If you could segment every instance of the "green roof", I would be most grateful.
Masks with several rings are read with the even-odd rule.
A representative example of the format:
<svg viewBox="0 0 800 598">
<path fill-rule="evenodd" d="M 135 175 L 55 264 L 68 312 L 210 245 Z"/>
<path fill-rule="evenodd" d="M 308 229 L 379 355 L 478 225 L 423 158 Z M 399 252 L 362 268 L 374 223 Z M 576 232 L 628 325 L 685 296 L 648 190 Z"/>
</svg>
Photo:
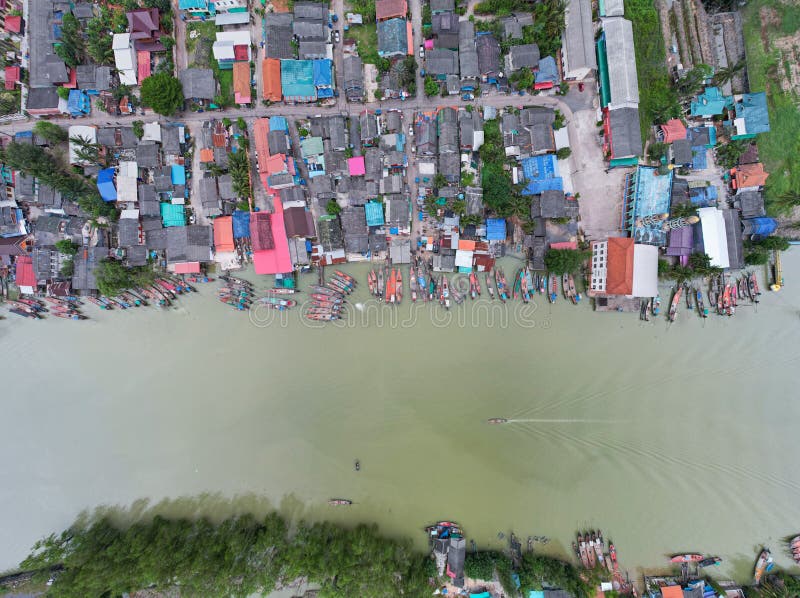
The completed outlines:
<svg viewBox="0 0 800 598">
<path fill-rule="evenodd" d="M 605 41 L 603 37 L 596 43 L 598 58 L 598 67 L 600 78 L 600 92 L 601 106 L 606 107 L 610 102 L 610 86 L 609 73 L 607 61 L 607 55 Z"/>
</svg>

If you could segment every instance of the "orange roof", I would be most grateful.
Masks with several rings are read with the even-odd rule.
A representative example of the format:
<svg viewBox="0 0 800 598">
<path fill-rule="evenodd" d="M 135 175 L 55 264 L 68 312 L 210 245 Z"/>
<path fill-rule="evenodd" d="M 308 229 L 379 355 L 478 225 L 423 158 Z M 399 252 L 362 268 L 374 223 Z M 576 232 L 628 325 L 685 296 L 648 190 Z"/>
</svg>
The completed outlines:
<svg viewBox="0 0 800 598">
<path fill-rule="evenodd" d="M 683 591 L 680 585 L 673 585 L 671 586 L 661 586 L 660 590 L 663 598 L 683 598 Z"/>
<path fill-rule="evenodd" d="M 214 162 L 214 153 L 213 149 L 209 148 L 205 148 L 200 150 L 200 162 L 205 163 Z"/>
<path fill-rule="evenodd" d="M 750 164 L 741 165 L 731 171 L 733 178 L 734 187 L 738 189 L 749 187 L 756 187 L 765 185 L 769 173 L 764 170 L 763 164 L 759 162 Z"/>
<path fill-rule="evenodd" d="M 282 100 L 281 74 L 280 59 L 268 58 L 262 61 L 262 72 L 263 94 L 264 99 L 271 101 L 278 102 Z"/>
<path fill-rule="evenodd" d="M 633 291 L 633 273 L 634 243 L 633 238 L 613 237 L 608 239 L 607 260 L 606 294 L 615 295 L 630 295 Z"/>
<path fill-rule="evenodd" d="M 251 101 L 251 79 L 250 66 L 249 62 L 235 62 L 233 65 L 233 86 L 236 104 L 249 104 Z"/>
<path fill-rule="evenodd" d="M 686 128 L 681 120 L 677 119 L 672 119 L 660 126 L 664 135 L 664 143 L 671 143 L 676 140 L 686 139 Z"/>
<path fill-rule="evenodd" d="M 475 241 L 469 240 L 459 240 L 458 249 L 460 250 L 475 251 Z"/>
<path fill-rule="evenodd" d="M 213 221 L 214 239 L 214 243 L 216 252 L 231 252 L 235 250 L 233 238 L 232 221 L 232 216 L 222 216 L 217 218 Z"/>
</svg>

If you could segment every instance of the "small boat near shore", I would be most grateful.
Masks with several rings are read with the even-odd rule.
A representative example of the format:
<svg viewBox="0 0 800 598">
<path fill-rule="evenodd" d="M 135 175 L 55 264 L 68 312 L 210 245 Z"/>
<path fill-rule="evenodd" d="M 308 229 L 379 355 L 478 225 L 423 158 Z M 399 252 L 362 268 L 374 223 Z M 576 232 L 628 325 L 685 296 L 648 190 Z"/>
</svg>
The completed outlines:
<svg viewBox="0 0 800 598">
<path fill-rule="evenodd" d="M 673 297 L 671 303 L 670 309 L 668 313 L 668 319 L 670 322 L 674 322 L 676 318 L 680 299 L 682 291 L 682 286 L 677 286 L 674 290 Z"/>
<path fill-rule="evenodd" d="M 722 558 L 717 556 L 713 557 L 709 557 L 705 558 L 698 562 L 698 566 L 703 568 L 711 566 L 718 566 L 722 562 Z"/>
<path fill-rule="evenodd" d="M 695 553 L 690 553 L 686 554 L 676 555 L 670 557 L 670 562 L 675 563 L 683 563 L 698 562 L 703 560 L 703 555 Z"/>
<path fill-rule="evenodd" d="M 765 573 L 770 571 L 773 566 L 773 557 L 768 549 L 764 548 L 757 559 L 754 570 L 754 579 L 755 585 L 760 585 L 762 579 Z"/>
<path fill-rule="evenodd" d="M 489 292 L 490 299 L 494 300 L 495 298 L 495 293 L 491 281 L 490 273 L 486 271 L 485 277 L 485 281 L 488 294 Z"/>
<path fill-rule="evenodd" d="M 702 290 L 698 288 L 699 289 L 695 289 L 697 310 L 699 314 L 703 318 L 708 318 L 708 310 L 705 306 L 704 303 Z"/>
</svg>

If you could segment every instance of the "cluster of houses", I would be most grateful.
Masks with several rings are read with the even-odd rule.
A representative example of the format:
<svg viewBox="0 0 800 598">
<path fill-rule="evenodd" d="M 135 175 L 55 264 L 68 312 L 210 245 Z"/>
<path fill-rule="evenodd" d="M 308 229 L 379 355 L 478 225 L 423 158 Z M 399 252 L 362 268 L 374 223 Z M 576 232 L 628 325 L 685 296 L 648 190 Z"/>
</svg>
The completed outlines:
<svg viewBox="0 0 800 598">
<path fill-rule="evenodd" d="M 27 23 L 23 23 L 27 30 L 29 54 L 22 64 L 28 73 L 28 91 L 23 108 L 34 117 L 68 115 L 74 118 L 89 115 L 93 103 L 101 105 L 103 110 L 111 114 L 130 114 L 133 110 L 129 96 L 112 93 L 119 85 L 136 86 L 157 69 L 160 63 L 168 59 L 167 49 L 160 40 L 165 34 L 162 28 L 160 11 L 156 8 L 140 8 L 126 12 L 127 28 L 126 32 L 113 34 L 111 44 L 113 62 L 98 64 L 90 61 L 71 67 L 58 55 L 55 48 L 62 42 L 62 24 L 66 15 L 73 15 L 79 25 L 80 35 L 86 38 L 86 28 L 90 21 L 99 17 L 99 8 L 94 3 L 49 1 L 27 4 Z M 7 72 L 6 83 L 8 87 L 9 77 Z M 60 88 L 68 91 L 59 93 Z"/>
<path fill-rule="evenodd" d="M 495 85 L 498 90 L 509 91 L 509 76 L 522 69 L 531 69 L 535 78 L 535 89 L 546 90 L 558 85 L 560 78 L 558 66 L 553 56 L 541 57 L 537 44 L 521 44 L 524 27 L 533 25 L 533 16 L 529 13 L 514 14 L 501 19 L 502 39 L 512 44 L 504 57 L 500 42 L 490 31 L 477 31 L 473 22 L 456 14 L 454 0 L 430 0 L 431 20 L 430 36 L 424 41 L 425 73 L 444 85 L 449 95 L 469 94 L 479 89 L 481 84 Z"/>
</svg>

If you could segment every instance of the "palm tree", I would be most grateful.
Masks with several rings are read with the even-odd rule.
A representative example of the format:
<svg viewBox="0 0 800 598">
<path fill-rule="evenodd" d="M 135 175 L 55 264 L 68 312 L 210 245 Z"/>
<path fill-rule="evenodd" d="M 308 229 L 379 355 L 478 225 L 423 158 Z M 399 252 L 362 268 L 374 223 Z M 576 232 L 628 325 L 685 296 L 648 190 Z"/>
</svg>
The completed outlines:
<svg viewBox="0 0 800 598">
<path fill-rule="evenodd" d="M 106 158 L 101 152 L 103 146 L 79 135 L 70 137 L 69 141 L 73 146 L 72 150 L 76 158 L 82 162 L 101 166 L 105 166 Z"/>
<path fill-rule="evenodd" d="M 746 68 L 746 60 L 741 60 L 733 65 L 721 68 L 716 72 L 713 78 L 713 83 L 716 85 L 721 85 L 729 81 Z"/>
</svg>

